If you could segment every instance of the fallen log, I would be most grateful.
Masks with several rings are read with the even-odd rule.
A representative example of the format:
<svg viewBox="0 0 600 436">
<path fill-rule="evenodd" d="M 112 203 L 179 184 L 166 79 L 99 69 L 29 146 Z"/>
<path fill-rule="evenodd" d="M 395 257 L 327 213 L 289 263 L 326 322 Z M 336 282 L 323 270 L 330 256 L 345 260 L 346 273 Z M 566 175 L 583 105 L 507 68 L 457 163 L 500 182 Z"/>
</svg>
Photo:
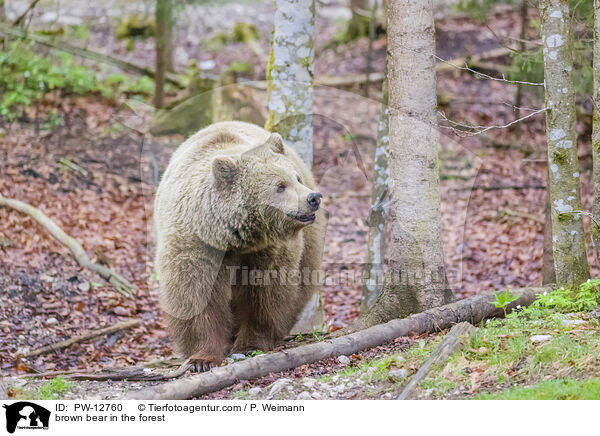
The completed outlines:
<svg viewBox="0 0 600 436">
<path fill-rule="evenodd" d="M 70 346 L 76 343 L 82 342 L 102 335 L 112 334 L 118 331 L 139 326 L 141 323 L 141 319 L 131 319 L 102 329 L 90 331 L 82 335 L 74 336 L 69 339 L 56 343 L 48 345 L 23 353 L 18 353 L 17 357 L 21 358 L 21 357 L 25 358 L 53 352 Z"/>
<path fill-rule="evenodd" d="M 412 378 L 397 399 L 402 400 L 409 399 L 415 388 L 420 381 L 427 376 L 435 365 L 445 363 L 452 354 L 459 349 L 467 345 L 477 330 L 473 325 L 467 322 L 462 322 L 453 326 L 449 332 L 443 339 L 441 343 L 436 347 L 429 358 L 425 363 Z"/>
<path fill-rule="evenodd" d="M 70 53 L 74 55 L 93 60 L 97 62 L 113 65 L 125 71 L 146 76 L 153 78 L 155 77 L 155 72 L 152 68 L 135 64 L 114 56 L 110 56 L 88 48 L 78 46 L 62 41 L 58 41 L 51 38 L 4 25 L 0 25 L 0 36 L 26 39 L 53 49 Z M 165 80 L 180 88 L 185 88 L 186 82 L 180 75 L 168 72 L 165 75 Z"/>
<path fill-rule="evenodd" d="M 132 298 L 134 291 L 134 287 L 127 279 L 105 266 L 92 262 L 84 249 L 78 241 L 67 234 L 51 219 L 38 209 L 28 204 L 21 201 L 4 197 L 0 193 L 0 206 L 5 206 L 26 214 L 43 226 L 47 231 L 63 245 L 70 250 L 73 256 L 80 266 L 98 274 L 103 279 L 112 285 L 114 289 L 127 298 Z"/>
<path fill-rule="evenodd" d="M 225 388 L 239 381 L 262 377 L 274 372 L 280 372 L 328 358 L 343 355 L 348 355 L 383 344 L 399 337 L 443 330 L 451 327 L 455 324 L 466 321 L 476 324 L 487 318 L 502 316 L 504 312 L 489 303 L 495 301 L 495 294 L 493 292 L 478 295 L 401 319 L 397 319 L 346 335 L 332 339 L 270 354 L 261 355 L 222 367 L 214 368 L 208 372 L 147 388 L 130 394 L 128 399 L 153 400 L 163 399 L 178 400 L 189 399 Z M 518 299 L 510 304 L 509 310 L 517 305 L 526 306 L 534 301 L 537 294 L 553 290 L 550 286 L 513 289 L 514 295 L 519 295 Z"/>
</svg>

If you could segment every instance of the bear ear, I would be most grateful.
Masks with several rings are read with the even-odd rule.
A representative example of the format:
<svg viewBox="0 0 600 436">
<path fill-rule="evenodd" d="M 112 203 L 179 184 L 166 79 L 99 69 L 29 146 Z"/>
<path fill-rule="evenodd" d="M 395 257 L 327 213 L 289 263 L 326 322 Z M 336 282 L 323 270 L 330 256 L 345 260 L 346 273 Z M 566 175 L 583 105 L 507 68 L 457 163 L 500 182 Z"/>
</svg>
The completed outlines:
<svg viewBox="0 0 600 436">
<path fill-rule="evenodd" d="M 216 156 L 212 161 L 211 168 L 212 166 L 212 171 L 215 182 L 229 184 L 233 182 L 238 172 L 238 166 L 234 160 L 227 156 Z"/>
<path fill-rule="evenodd" d="M 277 133 L 271 133 L 264 146 L 270 149 L 275 153 L 281 154 L 285 154 L 284 151 L 284 145 L 282 137 Z"/>
</svg>

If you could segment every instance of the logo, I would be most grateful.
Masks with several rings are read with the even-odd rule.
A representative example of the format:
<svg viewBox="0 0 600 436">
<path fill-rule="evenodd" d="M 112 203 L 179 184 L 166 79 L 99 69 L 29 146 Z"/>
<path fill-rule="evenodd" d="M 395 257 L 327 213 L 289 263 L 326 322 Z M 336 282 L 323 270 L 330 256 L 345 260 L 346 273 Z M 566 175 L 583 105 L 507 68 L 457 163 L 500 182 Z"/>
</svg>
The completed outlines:
<svg viewBox="0 0 600 436">
<path fill-rule="evenodd" d="M 21 401 L 8 405 L 2 405 L 6 410 L 6 428 L 9 433 L 14 433 L 16 429 L 48 429 L 51 412 L 43 407 L 31 402 Z"/>
</svg>

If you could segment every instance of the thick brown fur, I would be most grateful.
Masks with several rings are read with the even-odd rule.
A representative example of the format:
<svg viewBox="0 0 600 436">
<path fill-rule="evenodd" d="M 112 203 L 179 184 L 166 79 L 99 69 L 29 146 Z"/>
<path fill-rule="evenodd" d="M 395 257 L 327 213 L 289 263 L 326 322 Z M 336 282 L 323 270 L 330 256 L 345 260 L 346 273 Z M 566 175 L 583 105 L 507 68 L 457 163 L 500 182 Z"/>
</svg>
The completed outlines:
<svg viewBox="0 0 600 436">
<path fill-rule="evenodd" d="M 174 154 L 159 186 L 155 201 L 154 216 L 157 239 L 156 267 L 161 289 L 161 306 L 178 351 L 198 362 L 219 364 L 229 351 L 242 352 L 252 349 L 270 350 L 288 334 L 306 303 L 319 286 L 314 273 L 320 266 L 325 228 L 323 212 L 318 209 L 314 223 L 303 222 L 297 217 L 305 217 L 314 211 L 307 202 L 308 195 L 318 190 L 312 174 L 296 153 L 282 142 L 280 137 L 252 124 L 232 121 L 214 124 L 200 131 L 183 143 Z M 267 272 L 266 278 L 256 276 L 245 279 L 252 271 Z"/>
</svg>

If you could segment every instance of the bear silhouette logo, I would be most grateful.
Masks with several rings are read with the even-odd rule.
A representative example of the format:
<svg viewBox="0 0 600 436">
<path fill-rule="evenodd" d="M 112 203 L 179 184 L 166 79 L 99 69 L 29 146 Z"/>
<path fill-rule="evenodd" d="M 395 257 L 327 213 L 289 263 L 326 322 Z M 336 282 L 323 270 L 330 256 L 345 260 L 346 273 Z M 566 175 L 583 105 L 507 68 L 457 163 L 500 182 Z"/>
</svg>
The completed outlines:
<svg viewBox="0 0 600 436">
<path fill-rule="evenodd" d="M 9 433 L 14 433 L 17 427 L 28 429 L 48 429 L 50 416 L 51 412 L 43 407 L 31 402 L 21 401 L 8 405 L 2 405 L 6 410 L 6 428 Z"/>
</svg>

